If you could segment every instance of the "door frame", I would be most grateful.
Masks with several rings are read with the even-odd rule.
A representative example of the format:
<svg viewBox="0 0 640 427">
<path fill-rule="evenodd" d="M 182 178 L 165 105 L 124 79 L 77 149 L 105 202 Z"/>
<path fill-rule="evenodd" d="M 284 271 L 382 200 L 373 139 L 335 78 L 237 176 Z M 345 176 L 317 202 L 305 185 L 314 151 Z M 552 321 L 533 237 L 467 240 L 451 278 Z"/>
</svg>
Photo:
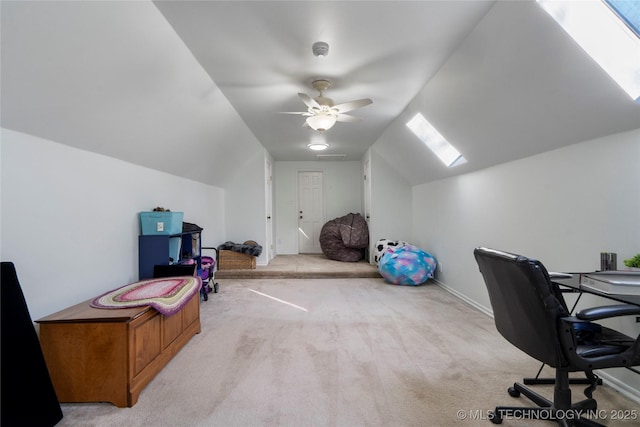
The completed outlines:
<svg viewBox="0 0 640 427">
<path fill-rule="evenodd" d="M 324 184 L 325 176 L 325 171 L 320 169 L 306 169 L 302 170 L 298 170 L 296 176 L 296 199 L 297 199 L 295 215 L 297 220 L 296 235 L 296 251 L 299 255 L 301 253 L 300 238 L 300 223 L 299 219 L 301 203 L 300 196 L 300 178 L 301 174 L 310 173 L 317 173 L 321 174 L 322 178 L 321 201 L 322 206 L 321 209 L 321 222 L 323 225 L 326 220 L 326 205 L 325 182 Z M 318 235 L 318 246 L 319 244 L 319 233 Z"/>
<path fill-rule="evenodd" d="M 265 246 L 267 262 L 268 264 L 275 256 L 275 248 L 273 243 L 274 239 L 274 226 L 273 201 L 274 188 L 273 173 L 273 164 L 270 159 L 266 158 L 265 161 L 265 201 L 266 219 L 265 217 L 266 225 L 266 239 L 267 241 Z"/>
</svg>

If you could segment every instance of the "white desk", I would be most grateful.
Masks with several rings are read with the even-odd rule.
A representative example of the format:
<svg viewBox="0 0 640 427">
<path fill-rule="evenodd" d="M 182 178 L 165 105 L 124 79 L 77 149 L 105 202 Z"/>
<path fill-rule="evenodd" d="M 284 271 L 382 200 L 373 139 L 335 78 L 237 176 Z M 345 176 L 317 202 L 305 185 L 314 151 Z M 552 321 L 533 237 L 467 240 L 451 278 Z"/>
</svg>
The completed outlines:
<svg viewBox="0 0 640 427">
<path fill-rule="evenodd" d="M 600 294 L 626 296 L 640 296 L 640 273 L 621 271 L 603 271 L 605 272 L 589 273 L 580 275 L 580 286 L 582 290 Z M 629 302 L 636 305 L 635 297 Z"/>
<path fill-rule="evenodd" d="M 600 271 L 602 272 L 580 273 L 550 273 L 551 280 L 559 285 L 569 289 L 572 292 L 587 293 L 624 303 L 640 306 L 640 272 L 634 271 Z"/>
</svg>

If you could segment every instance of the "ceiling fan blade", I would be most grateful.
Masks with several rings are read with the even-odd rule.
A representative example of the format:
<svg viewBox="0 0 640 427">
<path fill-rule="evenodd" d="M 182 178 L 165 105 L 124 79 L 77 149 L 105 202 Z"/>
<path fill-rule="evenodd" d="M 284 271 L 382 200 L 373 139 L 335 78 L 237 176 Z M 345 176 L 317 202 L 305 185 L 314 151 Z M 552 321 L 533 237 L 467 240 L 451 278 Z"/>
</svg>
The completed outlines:
<svg viewBox="0 0 640 427">
<path fill-rule="evenodd" d="M 344 114 L 339 114 L 335 117 L 337 117 L 337 121 L 342 122 L 348 122 L 352 123 L 354 122 L 358 122 L 362 121 L 362 118 L 348 115 Z"/>
<path fill-rule="evenodd" d="M 336 110 L 340 113 L 344 113 L 352 110 L 366 106 L 373 102 L 371 99 L 367 98 L 366 99 L 362 99 L 344 103 L 333 106 L 332 109 Z"/>
<path fill-rule="evenodd" d="M 310 113 L 306 112 L 279 112 L 279 114 L 284 114 L 301 115 L 310 115 Z"/>
<path fill-rule="evenodd" d="M 310 108 L 315 108 L 319 109 L 320 105 L 311 97 L 310 96 L 303 93 L 298 93 L 298 95 L 306 105 Z"/>
</svg>

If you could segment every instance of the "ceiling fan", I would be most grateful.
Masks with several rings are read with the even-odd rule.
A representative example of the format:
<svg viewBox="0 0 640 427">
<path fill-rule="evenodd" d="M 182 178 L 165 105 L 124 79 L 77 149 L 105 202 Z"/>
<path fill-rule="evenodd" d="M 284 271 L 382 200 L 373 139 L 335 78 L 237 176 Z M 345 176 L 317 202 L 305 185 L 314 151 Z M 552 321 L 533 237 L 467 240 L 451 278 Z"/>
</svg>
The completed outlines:
<svg viewBox="0 0 640 427">
<path fill-rule="evenodd" d="M 307 117 L 304 124 L 321 133 L 331 128 L 337 121 L 346 122 L 359 122 L 361 118 L 345 114 L 344 113 L 366 106 L 372 103 L 371 99 L 367 98 L 339 104 L 335 105 L 332 99 L 324 97 L 324 93 L 331 85 L 331 81 L 324 79 L 319 79 L 312 82 L 312 87 L 319 92 L 319 96 L 314 98 L 304 93 L 297 93 L 308 108 L 306 112 L 286 112 L 283 114 L 298 114 Z"/>
</svg>

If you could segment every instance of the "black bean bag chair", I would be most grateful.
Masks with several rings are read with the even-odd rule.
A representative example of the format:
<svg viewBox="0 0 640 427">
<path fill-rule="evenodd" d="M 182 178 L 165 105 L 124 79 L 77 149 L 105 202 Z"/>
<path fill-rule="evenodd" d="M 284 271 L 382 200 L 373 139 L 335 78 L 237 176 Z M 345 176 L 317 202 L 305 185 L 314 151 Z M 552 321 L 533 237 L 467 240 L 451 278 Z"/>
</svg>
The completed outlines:
<svg viewBox="0 0 640 427">
<path fill-rule="evenodd" d="M 346 262 L 356 262 L 364 259 L 365 250 L 369 243 L 369 235 L 367 223 L 360 213 L 355 214 L 351 213 L 327 222 L 322 228 L 319 239 L 323 253 L 330 259 Z"/>
</svg>

